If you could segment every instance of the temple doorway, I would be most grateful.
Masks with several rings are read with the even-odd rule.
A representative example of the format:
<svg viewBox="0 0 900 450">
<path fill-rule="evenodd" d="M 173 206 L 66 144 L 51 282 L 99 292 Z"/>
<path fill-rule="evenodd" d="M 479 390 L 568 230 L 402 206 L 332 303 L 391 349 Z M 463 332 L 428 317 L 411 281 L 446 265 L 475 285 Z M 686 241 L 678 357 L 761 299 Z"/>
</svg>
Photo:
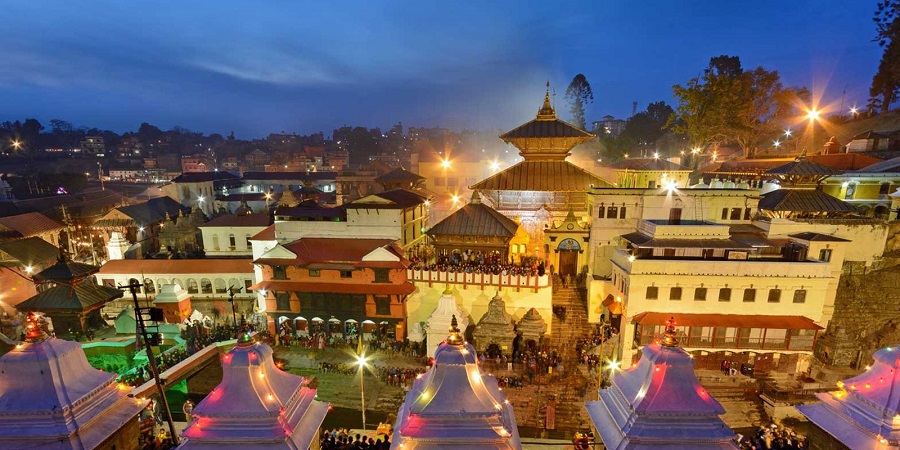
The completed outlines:
<svg viewBox="0 0 900 450">
<path fill-rule="evenodd" d="M 576 240 L 569 238 L 561 241 L 557 249 L 559 256 L 559 274 L 564 277 L 569 275 L 573 276 L 577 275 L 578 257 L 580 250 L 580 246 Z"/>
</svg>

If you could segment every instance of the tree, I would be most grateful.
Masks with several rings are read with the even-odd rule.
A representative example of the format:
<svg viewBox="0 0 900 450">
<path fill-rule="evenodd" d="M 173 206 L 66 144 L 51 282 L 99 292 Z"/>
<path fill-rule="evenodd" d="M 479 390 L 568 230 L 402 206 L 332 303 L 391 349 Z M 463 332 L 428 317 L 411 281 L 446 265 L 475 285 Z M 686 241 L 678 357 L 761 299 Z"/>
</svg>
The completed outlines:
<svg viewBox="0 0 900 450">
<path fill-rule="evenodd" d="M 585 76 L 579 73 L 573 79 L 567 88 L 565 96 L 570 105 L 570 112 L 572 116 L 572 120 L 575 125 L 582 129 L 586 129 L 585 112 L 585 105 L 593 103 L 594 98 L 591 87 Z"/>
<path fill-rule="evenodd" d="M 669 125 L 672 130 L 687 137 L 691 146 L 719 145 L 727 142 L 736 143 L 742 147 L 746 156 L 750 157 L 763 139 L 776 133 L 787 118 L 796 113 L 796 106 L 809 97 L 806 88 L 788 88 L 783 86 L 777 71 L 769 71 L 761 67 L 746 72 L 741 68 L 739 58 L 723 55 L 712 59 L 701 77 L 692 78 L 685 86 L 677 85 L 672 88 L 678 102 L 677 111 L 678 121 L 672 120 Z"/>
<path fill-rule="evenodd" d="M 665 132 L 664 129 L 670 119 L 674 114 L 674 110 L 663 101 L 660 101 L 649 104 L 646 110 L 636 114 L 627 120 L 622 136 L 626 136 L 641 145 L 645 145 L 653 143 Z"/>
<path fill-rule="evenodd" d="M 900 0 L 884 0 L 879 2 L 873 20 L 876 24 L 877 32 L 875 40 L 884 51 L 876 73 L 873 77 L 870 92 L 869 106 L 870 110 L 888 111 L 900 92 L 900 49 L 897 42 L 900 37 Z"/>
</svg>

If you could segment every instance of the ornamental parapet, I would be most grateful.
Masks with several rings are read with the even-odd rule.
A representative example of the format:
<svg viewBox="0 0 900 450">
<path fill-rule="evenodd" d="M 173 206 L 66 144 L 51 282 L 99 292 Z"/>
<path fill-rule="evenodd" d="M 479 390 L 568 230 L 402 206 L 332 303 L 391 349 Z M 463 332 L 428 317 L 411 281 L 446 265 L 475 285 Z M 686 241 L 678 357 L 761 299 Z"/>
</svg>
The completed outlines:
<svg viewBox="0 0 900 450">
<path fill-rule="evenodd" d="M 475 287 L 492 290 L 498 288 L 534 289 L 535 291 L 552 286 L 549 274 L 539 275 L 502 274 L 445 271 L 435 270 L 419 270 L 411 269 L 406 272 L 409 281 L 426 283 L 430 286 L 434 284 L 448 284 L 461 285 L 463 289 L 470 287 Z"/>
</svg>

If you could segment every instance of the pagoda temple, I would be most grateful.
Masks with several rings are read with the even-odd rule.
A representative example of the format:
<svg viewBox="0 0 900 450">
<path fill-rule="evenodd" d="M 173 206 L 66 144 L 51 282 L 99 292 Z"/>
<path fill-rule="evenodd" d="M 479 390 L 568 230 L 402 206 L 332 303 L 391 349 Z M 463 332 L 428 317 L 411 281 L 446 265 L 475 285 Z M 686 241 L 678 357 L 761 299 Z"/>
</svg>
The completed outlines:
<svg viewBox="0 0 900 450">
<path fill-rule="evenodd" d="M 512 405 L 508 402 L 493 376 L 482 373 L 477 362 L 475 349 L 462 338 L 454 316 L 451 323 L 449 337 L 436 349 L 434 365 L 427 372 L 416 379 L 399 411 L 392 438 L 392 449 L 414 450 L 465 449 L 471 450 L 522 449 Z"/>
<path fill-rule="evenodd" d="M 586 402 L 586 407 L 596 430 L 607 449 L 615 450 L 636 449 L 737 449 L 735 434 L 718 416 L 724 414 L 724 409 L 700 384 L 696 377 L 690 355 L 678 346 L 674 319 L 667 321 L 665 333 L 659 342 L 643 347 L 641 360 L 630 369 L 612 374 L 610 387 L 600 391 L 600 401 Z"/>
<path fill-rule="evenodd" d="M 182 435 L 182 442 L 178 449 L 224 449 L 229 448 L 249 450 L 300 449 L 317 448 L 320 427 L 329 408 L 329 404 L 315 400 L 316 391 L 304 386 L 305 378 L 281 371 L 275 366 L 272 349 L 266 344 L 254 342 L 246 333 L 238 341 L 237 345 L 222 358 L 223 378 L 221 383 L 192 410 L 192 420 Z"/>
<path fill-rule="evenodd" d="M 810 449 L 900 449 L 900 369 L 900 349 L 891 347 L 878 350 L 874 355 L 874 362 L 864 373 L 837 383 L 838 390 L 816 394 L 820 402 L 795 407 L 812 423 L 808 435 Z"/>
<path fill-rule="evenodd" d="M 496 255 L 501 263 L 518 262 L 527 251 L 528 236 L 516 221 L 500 213 L 482 202 L 479 194 L 475 191 L 469 203 L 434 225 L 427 233 L 431 238 L 436 253 L 443 256 L 470 251 L 474 253 L 481 252 L 487 260 Z"/>
<path fill-rule="evenodd" d="M 99 309 L 110 301 L 123 296 L 123 292 L 115 288 L 98 285 L 89 278 L 99 271 L 98 267 L 71 261 L 61 256 L 56 264 L 45 269 L 33 277 L 36 284 L 46 284 L 45 288 L 36 295 L 16 305 L 16 309 L 25 313 L 34 311 L 44 313 L 51 321 L 56 334 L 80 332 L 84 333 L 87 328 L 98 328 L 104 325 Z"/>
<path fill-rule="evenodd" d="M 515 146 L 524 160 L 473 185 L 470 189 L 480 192 L 488 198 L 495 209 L 508 217 L 520 217 L 522 225 L 531 236 L 532 241 L 543 242 L 543 229 L 554 221 L 563 219 L 571 208 L 577 216 L 586 218 L 590 215 L 587 194 L 591 187 L 609 187 L 610 183 L 566 160 L 575 146 L 591 139 L 596 136 L 558 118 L 550 101 L 549 84 L 542 106 L 539 110 L 536 118 L 500 136 L 502 140 Z"/>
<path fill-rule="evenodd" d="M 116 385 L 116 374 L 100 371 L 90 366 L 80 344 L 47 336 L 43 319 L 32 312 L 27 319 L 25 341 L 0 358 L 0 449 L 19 449 L 137 449 L 139 431 L 138 414 L 146 406 L 146 400 L 129 398 L 124 385 Z"/>
</svg>

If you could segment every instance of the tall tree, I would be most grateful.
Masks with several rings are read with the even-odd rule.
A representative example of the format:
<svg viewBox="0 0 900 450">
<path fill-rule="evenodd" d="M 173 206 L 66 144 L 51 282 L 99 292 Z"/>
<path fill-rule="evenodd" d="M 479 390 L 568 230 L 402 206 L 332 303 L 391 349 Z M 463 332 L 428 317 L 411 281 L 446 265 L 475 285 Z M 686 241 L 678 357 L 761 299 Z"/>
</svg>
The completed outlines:
<svg viewBox="0 0 900 450">
<path fill-rule="evenodd" d="M 664 129 L 670 119 L 674 114 L 674 109 L 662 101 L 650 103 L 645 111 L 640 112 L 628 119 L 622 134 L 641 145 L 645 145 L 653 143 L 664 133 Z"/>
<path fill-rule="evenodd" d="M 567 88 L 565 95 L 566 100 L 569 102 L 570 108 L 569 110 L 572 116 L 572 120 L 574 124 L 582 129 L 586 129 L 585 110 L 585 105 L 593 103 L 594 98 L 592 90 L 590 85 L 586 78 L 583 74 L 579 73 L 573 79 Z"/>
<path fill-rule="evenodd" d="M 869 106 L 870 110 L 879 110 L 884 113 L 890 109 L 891 104 L 895 102 L 900 91 L 900 49 L 898 41 L 900 37 L 900 0 L 881 0 L 878 4 L 873 20 L 876 24 L 877 32 L 875 40 L 884 50 L 876 73 L 873 77 L 870 92 Z"/>
<path fill-rule="evenodd" d="M 709 65 L 702 76 L 691 79 L 683 86 L 677 85 L 672 88 L 678 103 L 677 110 L 678 120 L 669 123 L 672 130 L 687 137 L 691 146 L 719 145 L 730 142 L 741 146 L 746 156 L 750 157 L 764 138 L 777 132 L 789 116 L 797 113 L 796 108 L 800 101 L 808 99 L 808 91 L 804 88 L 789 88 L 783 86 L 777 71 L 769 71 L 761 67 L 746 72 L 741 68 L 739 57 L 722 56 L 711 58 Z"/>
</svg>

